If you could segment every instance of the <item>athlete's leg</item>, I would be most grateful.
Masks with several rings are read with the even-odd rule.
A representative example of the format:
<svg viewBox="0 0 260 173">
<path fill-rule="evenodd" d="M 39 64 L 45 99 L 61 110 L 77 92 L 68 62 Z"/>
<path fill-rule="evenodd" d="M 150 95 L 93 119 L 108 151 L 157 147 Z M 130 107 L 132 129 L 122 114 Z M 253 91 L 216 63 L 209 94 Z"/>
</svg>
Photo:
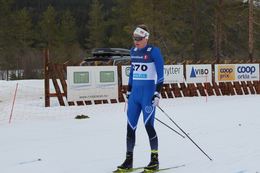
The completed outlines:
<svg viewBox="0 0 260 173">
<path fill-rule="evenodd" d="M 134 97 L 135 96 L 131 95 L 128 101 L 127 120 L 128 118 L 127 127 L 127 152 L 133 152 L 135 143 L 135 133 L 137 125 L 141 110 L 141 105 L 135 101 Z"/>
<path fill-rule="evenodd" d="M 153 91 L 149 90 L 147 90 L 144 95 L 142 102 L 142 105 L 143 117 L 146 130 L 149 137 L 150 146 L 152 151 L 157 151 L 158 149 L 158 140 L 156 132 L 154 127 L 154 123 L 155 113 L 156 107 L 152 106 L 152 102 Z"/>
<path fill-rule="evenodd" d="M 137 125 L 141 110 L 141 106 L 138 102 L 137 104 L 135 97 L 134 96 L 134 91 L 130 96 L 128 101 L 127 118 L 127 140 L 126 138 L 127 147 L 126 158 L 124 162 L 119 166 L 117 167 L 120 169 L 131 169 L 133 166 L 133 152 L 135 144 L 135 133 Z"/>
<path fill-rule="evenodd" d="M 155 170 L 159 169 L 158 149 L 158 139 L 154 126 L 155 111 L 156 107 L 152 106 L 151 101 L 152 100 L 148 100 L 143 106 L 143 110 L 144 120 L 146 130 L 149 137 L 150 146 L 151 150 L 151 159 L 149 163 L 145 168 L 147 170 Z"/>
<path fill-rule="evenodd" d="M 147 113 L 144 113 L 144 121 L 146 130 L 149 137 L 149 140 L 152 153 L 153 151 L 157 151 L 158 149 L 158 139 L 157 134 L 154 127 L 155 110 L 155 107 L 151 106 L 148 107 L 150 108 L 146 107 L 147 110 L 143 111 Z M 150 111 L 147 111 L 148 110 Z"/>
</svg>

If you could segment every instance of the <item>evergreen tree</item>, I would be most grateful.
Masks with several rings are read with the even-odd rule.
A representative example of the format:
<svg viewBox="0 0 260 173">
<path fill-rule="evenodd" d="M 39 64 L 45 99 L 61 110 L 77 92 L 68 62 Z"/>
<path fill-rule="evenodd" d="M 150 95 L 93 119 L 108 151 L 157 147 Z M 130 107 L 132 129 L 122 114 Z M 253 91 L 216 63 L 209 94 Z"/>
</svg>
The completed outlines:
<svg viewBox="0 0 260 173">
<path fill-rule="evenodd" d="M 45 12 L 43 14 L 41 20 L 39 24 L 40 25 L 41 37 L 42 42 L 44 46 L 44 47 L 53 48 L 58 45 L 59 40 L 58 25 L 56 19 L 56 15 L 57 15 L 55 10 L 53 6 L 49 5 Z"/>
<path fill-rule="evenodd" d="M 15 55 L 14 48 L 15 48 L 14 45 L 15 41 L 14 34 L 16 32 L 13 26 L 14 26 L 14 23 L 11 8 L 14 2 L 13 0 L 0 0 L 0 68 L 6 70 L 13 69 L 15 66 L 15 62 L 14 53 Z"/>
<path fill-rule="evenodd" d="M 166 62 L 173 63 L 189 59 L 196 60 L 209 59 L 213 60 L 219 57 L 221 63 L 225 59 L 241 59 L 248 60 L 248 2 L 241 0 L 181 0 L 166 0 L 158 2 L 158 0 L 134 0 L 130 1 L 120 0 L 47 0 L 43 1 L 37 0 L 0 0 L 0 68 L 5 69 L 22 68 L 21 60 L 27 64 L 33 64 L 35 53 L 38 57 L 42 52 L 42 48 L 49 47 L 52 61 L 61 62 L 78 57 L 82 52 L 80 46 L 90 49 L 97 47 L 117 47 L 130 48 L 133 43 L 131 36 L 135 26 L 139 24 L 145 24 L 149 27 L 151 35 L 149 42 L 161 48 L 163 54 L 166 59 Z M 254 57 L 259 60 L 260 54 L 260 35 L 258 31 L 260 28 L 260 11 L 259 0 L 254 0 Z M 27 62 L 24 57 L 30 57 Z"/>
<path fill-rule="evenodd" d="M 61 43 L 59 35 L 59 30 L 56 18 L 57 18 L 57 14 L 54 8 L 50 4 L 43 14 L 39 23 L 40 29 L 40 37 L 41 47 L 44 48 L 48 48 L 50 51 L 50 57 L 51 61 L 56 62 L 58 62 L 59 57 L 58 56 L 59 52 L 57 49 Z"/>
<path fill-rule="evenodd" d="M 77 41 L 77 36 L 75 19 L 69 10 L 67 10 L 62 14 L 61 21 L 59 29 L 59 34 L 61 43 L 60 44 L 58 49 L 59 51 L 59 62 L 65 63 L 64 62 L 69 60 L 70 61 L 77 60 L 79 56 L 80 49 L 79 45 Z"/>
<path fill-rule="evenodd" d="M 160 47 L 161 48 L 164 55 L 169 58 L 171 50 L 171 49 L 169 38 L 170 32 L 169 30 L 167 31 L 170 27 L 171 18 L 172 2 L 171 0 L 166 0 L 159 3 L 155 0 L 135 0 L 130 7 L 130 13 L 131 25 L 129 25 L 129 28 L 135 29 L 133 27 L 139 24 L 146 24 L 150 30 L 151 36 L 149 40 L 151 44 L 152 43 Z"/>
<path fill-rule="evenodd" d="M 103 11 L 102 9 L 103 5 L 101 4 L 100 4 L 99 0 L 93 0 L 90 8 L 89 15 L 89 20 L 87 26 L 88 36 L 86 40 L 87 41 L 86 46 L 88 48 L 94 48 L 103 47 L 104 45 L 105 39 L 106 39 L 104 34 L 105 32 L 105 24 Z"/>
<path fill-rule="evenodd" d="M 133 28 L 128 26 L 131 26 L 130 19 L 130 10 L 129 8 L 132 2 L 131 1 L 119 0 L 114 0 L 114 5 L 111 12 L 111 19 L 109 25 L 109 26 L 111 29 L 109 40 L 109 44 L 113 47 L 131 48 L 132 42 L 131 33 Z"/>
<path fill-rule="evenodd" d="M 31 18 L 29 13 L 26 9 L 22 9 L 22 10 L 17 12 L 14 17 L 16 32 L 15 31 L 16 42 L 20 48 L 27 48 L 31 46 L 33 42 L 33 38 L 32 23 Z"/>
<path fill-rule="evenodd" d="M 32 78 L 33 76 L 34 63 L 32 63 L 32 58 L 29 53 L 33 51 L 31 47 L 34 37 L 33 39 L 32 23 L 31 18 L 28 11 L 25 8 L 15 13 L 13 17 L 15 25 L 14 24 L 15 30 L 15 34 L 14 32 L 15 40 L 16 40 L 14 46 L 15 44 L 16 51 L 17 53 L 15 57 L 16 57 L 16 69 L 19 70 L 24 69 L 24 77 L 27 78 Z M 21 75 L 22 74 L 18 73 L 18 78 L 22 77 Z"/>
<path fill-rule="evenodd" d="M 66 44 L 70 44 L 76 42 L 76 25 L 75 20 L 70 11 L 68 10 L 62 14 L 60 26 L 60 35 L 62 43 Z"/>
</svg>

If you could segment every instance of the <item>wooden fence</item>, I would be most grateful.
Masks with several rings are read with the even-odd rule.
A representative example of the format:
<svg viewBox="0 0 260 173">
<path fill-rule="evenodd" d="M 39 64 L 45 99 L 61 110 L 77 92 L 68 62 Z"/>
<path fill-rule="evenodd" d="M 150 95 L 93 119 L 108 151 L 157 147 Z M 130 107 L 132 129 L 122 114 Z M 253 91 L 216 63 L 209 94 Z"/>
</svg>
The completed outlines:
<svg viewBox="0 0 260 173">
<path fill-rule="evenodd" d="M 164 84 L 161 94 L 163 98 L 173 98 L 186 97 L 209 96 L 221 96 L 225 95 L 230 96 L 235 95 L 239 95 L 260 94 L 260 81 L 243 81 L 241 82 L 223 82 L 215 83 L 217 82 L 197 83 L 188 84 L 186 83 L 182 83 Z M 67 105 L 71 106 L 76 105 L 80 106 L 82 105 L 99 104 L 116 103 L 125 101 L 125 94 L 127 90 L 127 86 L 123 86 L 120 82 L 118 90 L 119 95 L 118 99 L 106 100 L 98 100 L 90 101 L 90 100 L 70 102 L 67 101 L 67 84 L 65 79 L 66 71 L 66 65 L 62 64 L 54 64 L 46 61 L 45 66 L 45 107 L 50 107 L 50 97 L 56 97 L 58 100 L 60 105 L 63 106 Z M 55 89 L 55 93 L 50 93 L 50 86 L 49 81 L 51 80 Z M 121 67 L 119 64 L 118 69 L 118 75 L 119 81 L 122 81 L 121 76 Z M 47 55 L 46 56 L 48 61 Z M 45 53 L 48 54 L 48 52 Z"/>
</svg>

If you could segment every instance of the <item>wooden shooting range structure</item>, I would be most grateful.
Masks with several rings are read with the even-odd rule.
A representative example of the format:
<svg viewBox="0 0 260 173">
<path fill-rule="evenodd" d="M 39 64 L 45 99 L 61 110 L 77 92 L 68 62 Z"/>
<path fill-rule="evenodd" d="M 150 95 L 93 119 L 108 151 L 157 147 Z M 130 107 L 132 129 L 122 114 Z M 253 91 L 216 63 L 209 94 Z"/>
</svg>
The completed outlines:
<svg viewBox="0 0 260 173">
<path fill-rule="evenodd" d="M 177 98 L 182 97 L 213 96 L 220 96 L 227 95 L 225 96 L 239 95 L 260 94 L 260 81 L 253 81 L 231 82 L 215 82 L 213 77 L 213 82 L 201 83 L 180 83 L 164 84 L 161 94 L 162 98 Z M 45 99 L 45 107 L 50 107 L 50 97 L 56 97 L 61 107 L 66 105 L 73 106 L 80 106 L 94 104 L 101 104 L 114 103 L 125 102 L 125 98 L 124 96 L 127 90 L 127 86 L 123 86 L 121 82 L 121 65 L 117 65 L 119 85 L 118 90 L 119 95 L 118 99 L 104 100 L 96 100 L 92 101 L 88 100 L 81 101 L 67 102 L 67 94 L 66 71 L 67 64 L 55 64 L 50 61 L 49 54 L 49 50 L 45 48 L 44 53 L 44 77 Z M 50 91 L 50 81 L 52 81 L 54 87 L 54 91 L 52 94 Z M 213 69 L 215 64 L 212 64 Z"/>
</svg>

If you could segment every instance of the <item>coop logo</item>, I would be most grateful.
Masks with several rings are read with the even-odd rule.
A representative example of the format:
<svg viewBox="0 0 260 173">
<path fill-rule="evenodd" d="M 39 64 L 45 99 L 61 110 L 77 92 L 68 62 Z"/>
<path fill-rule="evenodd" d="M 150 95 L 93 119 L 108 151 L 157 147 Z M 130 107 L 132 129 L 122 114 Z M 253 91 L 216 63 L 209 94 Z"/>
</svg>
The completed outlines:
<svg viewBox="0 0 260 173">
<path fill-rule="evenodd" d="M 244 80 L 255 79 L 257 78 L 256 71 L 256 67 L 251 65 L 241 65 L 237 67 L 237 78 L 240 80 Z"/>
<path fill-rule="evenodd" d="M 221 68 L 219 72 L 222 73 L 228 73 L 229 74 L 233 72 L 233 68 Z"/>
<path fill-rule="evenodd" d="M 201 69 L 196 69 L 193 67 L 192 67 L 190 75 L 190 79 L 191 78 L 201 77 L 199 76 L 203 77 L 207 76 L 209 73 L 209 69 L 205 69 L 199 68 Z"/>
<path fill-rule="evenodd" d="M 221 81 L 231 81 L 235 80 L 235 66 L 233 65 L 229 65 L 231 66 L 218 66 L 218 80 Z"/>
<path fill-rule="evenodd" d="M 256 72 L 256 67 L 254 66 L 238 66 L 237 68 L 237 72 L 240 73 L 247 73 L 252 75 L 252 74 Z"/>
</svg>

